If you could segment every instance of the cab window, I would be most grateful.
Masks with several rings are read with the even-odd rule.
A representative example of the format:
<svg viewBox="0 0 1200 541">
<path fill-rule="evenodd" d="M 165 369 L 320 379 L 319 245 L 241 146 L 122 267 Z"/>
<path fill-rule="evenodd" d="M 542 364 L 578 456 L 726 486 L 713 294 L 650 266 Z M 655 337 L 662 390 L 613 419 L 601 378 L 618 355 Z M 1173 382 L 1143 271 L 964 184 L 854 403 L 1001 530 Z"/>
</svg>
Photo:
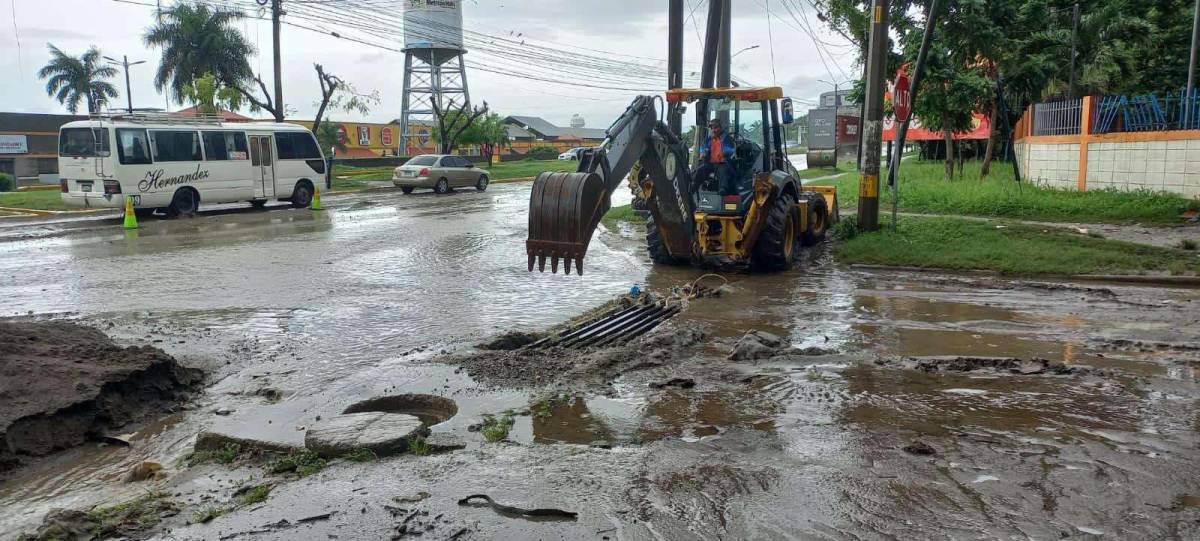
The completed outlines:
<svg viewBox="0 0 1200 541">
<path fill-rule="evenodd" d="M 152 163 L 148 142 L 147 133 L 145 129 L 116 129 L 116 135 L 118 142 L 118 152 L 119 162 L 126 165 L 141 164 L 148 164 Z"/>
</svg>

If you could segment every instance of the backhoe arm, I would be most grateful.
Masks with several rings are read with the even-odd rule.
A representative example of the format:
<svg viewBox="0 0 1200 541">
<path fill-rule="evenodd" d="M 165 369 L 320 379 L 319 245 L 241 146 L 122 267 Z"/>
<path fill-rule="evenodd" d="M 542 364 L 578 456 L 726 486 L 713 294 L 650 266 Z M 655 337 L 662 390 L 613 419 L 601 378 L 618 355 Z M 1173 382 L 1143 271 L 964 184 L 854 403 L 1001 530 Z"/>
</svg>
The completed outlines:
<svg viewBox="0 0 1200 541">
<path fill-rule="evenodd" d="M 546 259 L 550 259 L 552 273 L 557 271 L 559 258 L 564 260 L 565 272 L 569 275 L 573 261 L 578 272 L 582 275 L 582 265 L 592 234 L 610 207 L 610 198 L 639 160 L 649 174 L 654 194 L 664 195 L 662 186 L 670 186 L 669 195 L 672 219 L 667 220 L 676 245 L 690 244 L 691 232 L 691 201 L 686 195 L 690 189 L 686 150 L 657 118 L 653 96 L 637 96 L 625 111 L 606 131 L 606 138 L 599 147 L 585 150 L 576 173 L 542 172 L 535 180 L 531 194 L 527 248 L 528 267 L 531 272 L 536 260 L 539 270 L 544 271 Z M 655 201 L 648 195 L 652 211 L 663 206 L 664 201 Z M 687 227 L 676 231 L 677 226 Z"/>
</svg>

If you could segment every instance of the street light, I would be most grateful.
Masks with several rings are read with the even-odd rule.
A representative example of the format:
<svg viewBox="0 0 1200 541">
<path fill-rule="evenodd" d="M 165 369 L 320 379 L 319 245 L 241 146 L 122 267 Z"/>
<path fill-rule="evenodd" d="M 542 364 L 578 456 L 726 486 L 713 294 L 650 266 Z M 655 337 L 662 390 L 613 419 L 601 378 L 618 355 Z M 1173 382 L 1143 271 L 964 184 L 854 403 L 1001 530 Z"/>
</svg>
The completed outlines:
<svg viewBox="0 0 1200 541">
<path fill-rule="evenodd" d="M 123 67 L 126 81 L 126 90 L 128 111 L 131 115 L 133 112 L 129 68 L 136 65 L 145 63 L 146 61 L 129 62 L 127 55 L 126 54 L 121 62 L 111 57 L 103 56 L 104 59 L 108 61 L 109 64 L 114 66 Z"/>
</svg>

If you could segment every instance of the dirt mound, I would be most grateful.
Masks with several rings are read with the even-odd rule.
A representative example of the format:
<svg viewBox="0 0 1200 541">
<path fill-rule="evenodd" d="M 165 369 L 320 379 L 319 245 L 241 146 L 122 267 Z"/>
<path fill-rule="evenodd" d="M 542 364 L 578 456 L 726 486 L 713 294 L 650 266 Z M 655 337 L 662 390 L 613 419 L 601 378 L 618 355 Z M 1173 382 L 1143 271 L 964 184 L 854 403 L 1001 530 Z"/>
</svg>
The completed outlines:
<svg viewBox="0 0 1200 541">
<path fill-rule="evenodd" d="M 983 371 L 1024 375 L 1047 374 L 1061 375 L 1076 374 L 1087 371 L 1087 368 L 1079 366 L 1069 366 L 1062 363 L 1036 358 L 1026 360 L 1015 358 L 995 357 L 943 356 L 928 356 L 922 357 L 887 358 L 877 360 L 876 365 L 898 367 L 926 372 L 966 372 Z"/>
<path fill-rule="evenodd" d="M 0 471 L 15 467 L 19 455 L 40 456 L 81 444 L 89 438 L 153 415 L 159 415 L 181 400 L 201 382 L 202 374 L 199 370 L 183 367 L 163 351 L 149 346 L 123 347 L 116 345 L 101 331 L 75 323 L 60 321 L 0 320 L 0 442 Z"/>
<path fill-rule="evenodd" d="M 705 336 L 704 328 L 694 323 L 679 325 L 666 324 L 625 345 L 601 348 L 575 349 L 553 347 L 532 350 L 520 349 L 509 351 L 485 351 L 442 359 L 443 362 L 461 365 L 477 381 L 497 386 L 523 388 L 566 383 L 606 383 L 625 373 L 663 365 L 668 360 L 681 357 L 684 350 L 698 345 Z"/>
<path fill-rule="evenodd" d="M 479 349 L 491 351 L 508 351 L 518 349 L 526 345 L 531 344 L 544 337 L 542 334 L 530 333 L 515 331 L 510 331 L 497 336 L 490 340 L 477 346 Z"/>
</svg>

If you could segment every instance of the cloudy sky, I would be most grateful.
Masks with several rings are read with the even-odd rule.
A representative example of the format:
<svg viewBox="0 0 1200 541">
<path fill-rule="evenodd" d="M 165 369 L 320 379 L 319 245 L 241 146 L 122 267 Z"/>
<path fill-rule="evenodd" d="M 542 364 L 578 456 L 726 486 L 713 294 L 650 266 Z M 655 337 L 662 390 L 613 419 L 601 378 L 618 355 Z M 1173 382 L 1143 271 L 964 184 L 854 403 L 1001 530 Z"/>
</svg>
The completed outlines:
<svg viewBox="0 0 1200 541">
<path fill-rule="evenodd" d="M 95 44 L 104 55 L 150 61 L 131 70 L 134 107 L 165 107 L 167 99 L 155 90 L 152 81 L 160 51 L 148 49 L 140 38 L 153 21 L 154 7 L 110 0 L 0 0 L 0 95 L 3 111 L 60 113 L 66 110 L 46 94 L 36 72 L 49 58 L 45 44 L 50 43 L 76 55 Z M 666 0 L 464 0 L 464 26 L 475 40 L 491 40 L 490 36 L 526 40 L 531 44 L 649 67 L 661 66 L 666 56 Z M 853 49 L 841 38 L 824 29 L 807 0 L 734 0 L 733 51 L 741 51 L 734 60 L 734 77 L 755 84 L 779 84 L 794 98 L 815 102 L 818 93 L 832 89 L 825 81 L 856 79 Z M 394 36 L 369 35 L 331 23 L 325 27 L 342 35 L 367 36 L 368 45 L 286 25 L 282 37 L 285 102 L 306 120 L 314 113 L 319 91 L 312 65 L 315 61 L 363 90 L 379 90 L 383 99 L 367 120 L 385 122 L 399 117 L 404 55 L 377 46 L 400 48 L 402 29 L 396 28 Z M 594 82 L 561 74 L 572 68 L 550 63 L 522 67 L 553 83 L 508 75 L 501 65 L 497 73 L 468 71 L 472 101 L 486 100 L 497 113 L 539 116 L 565 126 L 574 113 L 585 117 L 588 127 L 604 127 L 629 103 L 634 91 L 572 86 Z M 255 70 L 270 74 L 271 23 L 251 18 L 237 24 L 261 53 L 250 61 Z M 687 20 L 685 61 L 692 69 L 699 61 L 706 6 L 704 0 L 688 0 L 689 10 L 694 7 L 696 18 Z M 468 64 L 494 65 L 495 57 L 481 50 L 467 53 Z M 357 0 L 328 0 L 325 12 L 337 14 L 338 4 L 354 4 Z M 291 23 L 318 27 L 311 18 L 285 17 Z M 371 1 L 370 5 L 399 6 L 404 2 Z M 803 30 L 814 28 L 818 44 Z M 131 0 L 152 5 L 156 0 Z"/>
</svg>

